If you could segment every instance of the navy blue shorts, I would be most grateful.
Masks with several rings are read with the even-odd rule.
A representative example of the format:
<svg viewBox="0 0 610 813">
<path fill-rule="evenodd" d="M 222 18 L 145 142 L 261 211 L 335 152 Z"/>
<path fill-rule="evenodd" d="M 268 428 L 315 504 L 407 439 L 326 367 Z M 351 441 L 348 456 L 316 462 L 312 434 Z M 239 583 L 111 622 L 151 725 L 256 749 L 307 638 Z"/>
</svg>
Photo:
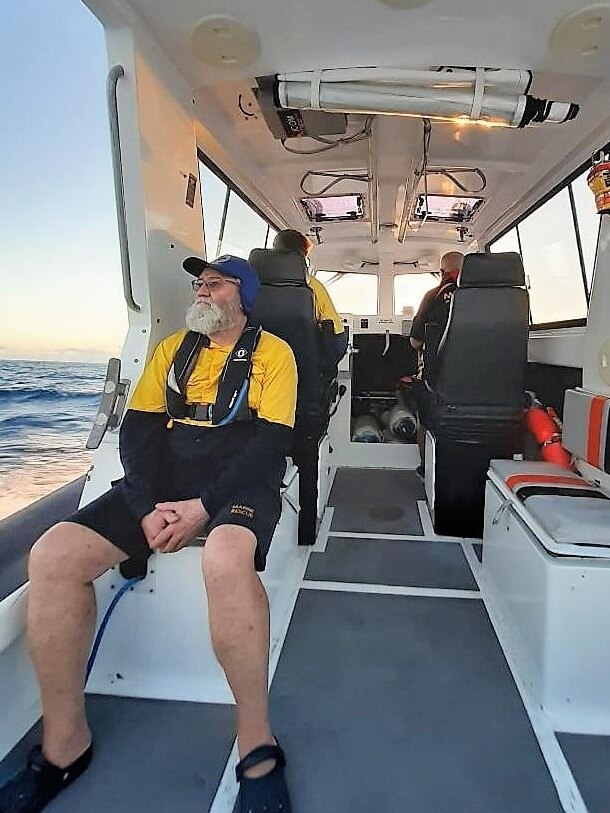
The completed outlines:
<svg viewBox="0 0 610 813">
<path fill-rule="evenodd" d="M 236 525 L 247 528 L 253 532 L 257 541 L 254 563 L 257 571 L 264 571 L 266 563 L 266 558 L 281 511 L 281 501 L 278 490 L 266 485 L 254 485 L 236 493 L 211 519 L 204 531 L 209 533 L 213 528 L 223 525 Z M 137 562 L 145 562 L 152 552 L 139 525 L 128 506 L 123 495 L 121 485 L 117 484 L 92 502 L 70 516 L 65 520 L 90 528 L 98 533 Z M 176 500 L 175 496 L 161 495 L 158 502 Z M 197 494 L 191 494 L 181 499 L 194 498 Z"/>
</svg>

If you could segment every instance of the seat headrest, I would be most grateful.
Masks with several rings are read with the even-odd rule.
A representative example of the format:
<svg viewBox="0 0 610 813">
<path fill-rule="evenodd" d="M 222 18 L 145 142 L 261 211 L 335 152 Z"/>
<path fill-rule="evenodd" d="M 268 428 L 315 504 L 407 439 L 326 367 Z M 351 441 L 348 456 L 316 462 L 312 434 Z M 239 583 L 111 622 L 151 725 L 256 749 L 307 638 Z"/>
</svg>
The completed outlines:
<svg viewBox="0 0 610 813">
<path fill-rule="evenodd" d="M 472 253 L 465 256 L 462 269 L 457 282 L 458 288 L 514 287 L 525 287 L 524 269 L 520 255 L 515 252 L 487 253 Z"/>
<path fill-rule="evenodd" d="M 306 278 L 307 268 L 304 257 L 297 251 L 281 251 L 269 249 L 253 249 L 249 256 L 249 262 L 256 271 L 263 285 L 280 285 L 303 286 L 307 284 Z"/>
</svg>

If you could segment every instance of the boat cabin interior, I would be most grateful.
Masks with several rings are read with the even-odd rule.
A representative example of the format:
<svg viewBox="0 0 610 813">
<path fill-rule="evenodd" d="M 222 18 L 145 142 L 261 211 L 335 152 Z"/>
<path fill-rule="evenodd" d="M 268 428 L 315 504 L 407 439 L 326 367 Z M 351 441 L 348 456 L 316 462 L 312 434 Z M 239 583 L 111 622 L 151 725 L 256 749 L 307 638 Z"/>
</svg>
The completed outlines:
<svg viewBox="0 0 610 813">
<path fill-rule="evenodd" d="M 122 475 L 117 435 L 129 395 L 159 341 L 182 327 L 191 292 L 184 257 L 234 255 L 249 259 L 262 281 L 255 319 L 291 344 L 300 373 L 294 446 L 282 484 L 282 512 L 262 577 L 271 607 L 270 703 L 273 726 L 288 756 L 288 773 L 295 813 L 428 813 L 608 811 L 610 746 L 610 490 L 610 3 L 471 0 L 458 6 L 446 0 L 225 1 L 83 0 L 105 28 L 108 56 L 108 103 L 123 281 L 130 325 L 120 360 L 112 360 L 88 446 L 95 452 L 87 475 L 0 524 L 0 782 L 12 773 L 39 735 L 41 705 L 25 638 L 27 551 L 43 530 L 101 494 Z M 99 754 L 89 771 L 49 807 L 50 811 L 233 811 L 236 795 L 235 702 L 212 650 L 199 562 L 204 538 L 172 555 L 155 554 L 115 607 L 87 682 L 87 702 Z M 450 251 L 466 255 L 449 298 L 447 322 L 428 325 L 422 352 L 409 339 L 422 296 L 440 283 L 440 261 Z M 342 319 L 348 349 L 334 368 L 325 359 L 328 336 L 315 319 L 311 279 L 323 283 Z M 100 622 L 131 574 L 116 568 L 95 581 Z M 290 227 L 310 237 L 310 257 L 272 247 L 276 232 Z"/>
</svg>

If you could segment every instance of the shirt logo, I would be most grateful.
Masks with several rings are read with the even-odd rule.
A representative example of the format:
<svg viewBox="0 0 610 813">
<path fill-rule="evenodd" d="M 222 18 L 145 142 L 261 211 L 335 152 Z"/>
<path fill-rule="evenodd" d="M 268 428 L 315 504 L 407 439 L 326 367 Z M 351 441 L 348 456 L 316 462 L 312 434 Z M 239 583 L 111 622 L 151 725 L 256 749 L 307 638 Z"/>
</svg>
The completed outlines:
<svg viewBox="0 0 610 813">
<path fill-rule="evenodd" d="M 250 519 L 254 519 L 254 509 L 249 506 L 241 504 L 232 504 L 230 511 L 231 514 L 236 515 L 243 516 Z"/>
</svg>

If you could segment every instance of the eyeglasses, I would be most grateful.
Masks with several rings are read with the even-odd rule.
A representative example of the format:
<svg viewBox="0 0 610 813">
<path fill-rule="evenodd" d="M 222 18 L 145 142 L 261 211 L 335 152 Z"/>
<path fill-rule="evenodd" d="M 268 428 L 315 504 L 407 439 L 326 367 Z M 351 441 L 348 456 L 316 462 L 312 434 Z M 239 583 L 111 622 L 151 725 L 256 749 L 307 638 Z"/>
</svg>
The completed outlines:
<svg viewBox="0 0 610 813">
<path fill-rule="evenodd" d="M 214 278 L 208 281 L 200 279 L 196 279 L 191 281 L 192 288 L 195 293 L 198 293 L 202 288 L 211 294 L 216 292 L 222 288 L 226 283 L 230 283 L 238 285 L 241 283 L 239 279 Z"/>
</svg>

